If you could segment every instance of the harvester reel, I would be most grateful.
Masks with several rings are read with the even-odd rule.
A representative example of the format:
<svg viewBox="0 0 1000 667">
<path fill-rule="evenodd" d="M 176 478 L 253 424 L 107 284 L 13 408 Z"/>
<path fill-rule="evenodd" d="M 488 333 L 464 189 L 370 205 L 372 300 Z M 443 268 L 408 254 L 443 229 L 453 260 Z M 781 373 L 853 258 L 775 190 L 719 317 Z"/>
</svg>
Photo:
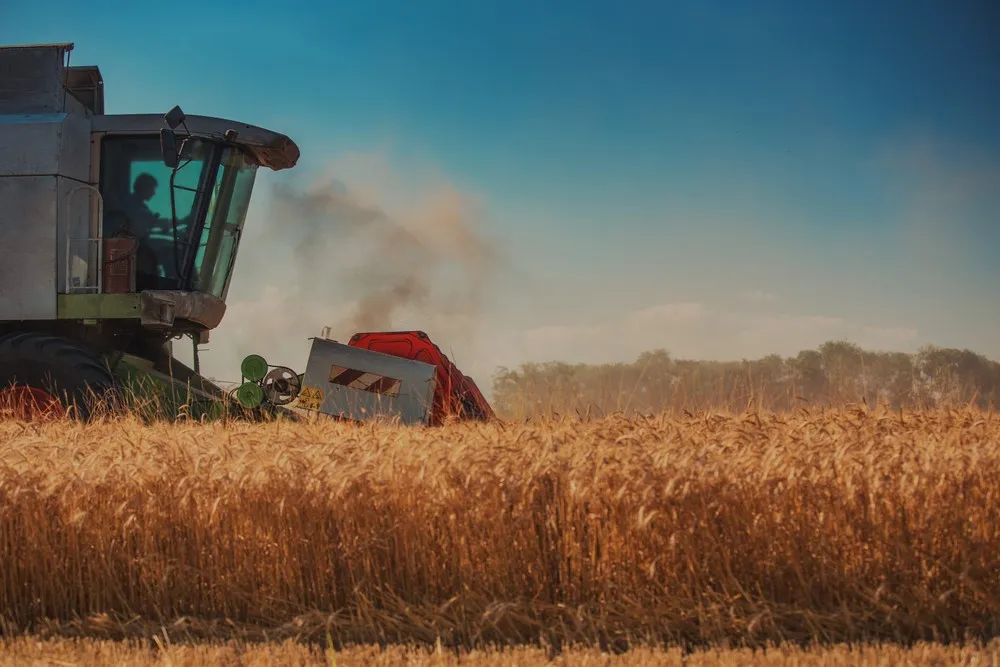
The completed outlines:
<svg viewBox="0 0 1000 667">
<path fill-rule="evenodd" d="M 267 372 L 268 365 L 266 360 L 261 355 L 251 354 L 244 358 L 241 364 L 241 372 L 245 380 L 252 382 L 259 382 L 263 380 Z"/>
<path fill-rule="evenodd" d="M 265 397 L 272 405 L 279 406 L 288 404 L 295 400 L 301 390 L 301 385 L 298 375 L 290 368 L 279 366 L 269 371 L 261 382 Z"/>
</svg>

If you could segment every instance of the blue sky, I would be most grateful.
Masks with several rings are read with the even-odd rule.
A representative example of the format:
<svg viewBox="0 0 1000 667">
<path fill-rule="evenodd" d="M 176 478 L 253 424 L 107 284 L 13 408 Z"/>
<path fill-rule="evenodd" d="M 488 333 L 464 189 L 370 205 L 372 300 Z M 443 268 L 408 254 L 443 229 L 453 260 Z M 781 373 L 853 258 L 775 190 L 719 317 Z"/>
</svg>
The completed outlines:
<svg viewBox="0 0 1000 667">
<path fill-rule="evenodd" d="M 392 323 L 426 328 L 484 381 L 496 365 L 555 358 L 589 361 L 631 360 L 642 349 L 661 346 L 681 356 L 737 358 L 775 352 L 790 354 L 831 337 L 847 337 L 867 346 L 911 351 L 926 342 L 969 348 L 1000 360 L 1000 301 L 993 292 L 1000 276 L 1000 40 L 995 39 L 1000 13 L 994 2 L 696 2 L 489 2 L 191 3 L 183 0 L 167 4 L 5 3 L 0 12 L 0 43 L 74 41 L 73 64 L 99 64 L 104 75 L 109 113 L 161 112 L 179 103 L 190 113 L 228 117 L 285 131 L 301 145 L 302 161 L 292 172 L 262 175 L 247 238 L 275 222 L 270 189 L 280 181 L 307 188 L 324 174 L 377 193 L 378 202 L 406 213 L 409 199 L 443 183 L 483 204 L 477 228 L 503 248 L 503 259 L 474 314 L 439 312 L 428 305 Z M 228 318 L 211 347 L 221 370 L 254 344 L 299 364 L 307 331 L 289 348 L 278 328 L 266 336 L 252 323 L 254 308 L 279 308 L 289 297 L 288 277 L 267 265 L 282 253 L 280 235 L 241 254 Z M 305 306 L 284 314 L 290 328 L 315 326 L 316 315 Z M 321 306 L 333 312 L 351 297 L 347 291 Z"/>
</svg>

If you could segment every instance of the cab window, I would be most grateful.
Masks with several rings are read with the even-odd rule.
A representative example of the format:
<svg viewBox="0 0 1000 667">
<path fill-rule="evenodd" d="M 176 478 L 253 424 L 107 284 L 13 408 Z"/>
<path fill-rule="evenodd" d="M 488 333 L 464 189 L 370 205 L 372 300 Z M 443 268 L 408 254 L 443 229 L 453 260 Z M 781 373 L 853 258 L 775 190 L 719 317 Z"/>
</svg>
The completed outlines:
<svg viewBox="0 0 1000 667">
<path fill-rule="evenodd" d="M 100 188 L 104 202 L 103 237 L 125 236 L 136 239 L 135 257 L 138 289 L 184 289 L 185 267 L 189 260 L 194 232 L 203 197 L 211 190 L 212 179 L 207 178 L 212 164 L 212 145 L 195 139 L 188 141 L 174 180 L 173 205 L 177 223 L 176 230 L 173 225 L 170 179 L 172 170 L 163 163 L 158 136 L 108 136 L 102 142 L 101 175 Z"/>
</svg>

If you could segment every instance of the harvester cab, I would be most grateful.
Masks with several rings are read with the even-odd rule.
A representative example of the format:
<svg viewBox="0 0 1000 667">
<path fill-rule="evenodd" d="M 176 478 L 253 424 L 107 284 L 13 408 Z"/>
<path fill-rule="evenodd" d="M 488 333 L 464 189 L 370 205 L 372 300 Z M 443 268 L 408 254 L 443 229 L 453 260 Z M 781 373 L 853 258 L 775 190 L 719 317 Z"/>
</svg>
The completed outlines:
<svg viewBox="0 0 1000 667">
<path fill-rule="evenodd" d="M 103 79 L 97 66 L 71 67 L 64 62 L 74 45 L 67 43 L 0 47 L 0 289 L 0 398 L 16 405 L 42 402 L 50 409 L 63 412 L 71 400 L 80 406 L 85 394 L 104 393 L 116 385 L 115 369 L 157 379 L 175 388 L 174 366 L 201 396 L 218 396 L 222 391 L 171 360 L 172 339 L 186 335 L 203 338 L 222 321 L 230 278 L 258 167 L 280 170 L 294 166 L 300 154 L 296 144 L 283 135 L 243 123 L 201 116 L 185 116 L 178 107 L 165 115 L 105 115 Z"/>
<path fill-rule="evenodd" d="M 288 136 L 240 122 L 204 116 L 187 116 L 178 106 L 164 114 L 105 114 L 103 79 L 97 66 L 68 66 L 71 43 L 0 47 L 0 400 L 0 410 L 64 413 L 72 405 L 84 417 L 93 398 L 136 391 L 141 380 L 159 396 L 172 395 L 175 410 L 199 401 L 226 405 L 234 396 L 198 373 L 197 347 L 224 318 L 228 290 L 258 168 L 289 169 L 297 163 L 300 150 Z M 292 389 L 297 401 L 303 375 L 269 384 L 260 401 L 246 400 L 246 386 L 238 402 L 255 409 L 284 407 Z M 196 365 L 193 370 L 172 357 L 173 340 L 187 336 L 195 340 Z M 355 365 L 383 364 L 385 353 L 357 349 L 351 358 Z M 309 386 L 301 402 L 313 409 L 317 387 Z M 425 361 L 397 358 L 411 369 L 427 370 Z M 413 420 L 430 424 L 435 411 L 430 407 Z M 356 416 L 321 407 L 317 411 L 344 419 Z"/>
</svg>

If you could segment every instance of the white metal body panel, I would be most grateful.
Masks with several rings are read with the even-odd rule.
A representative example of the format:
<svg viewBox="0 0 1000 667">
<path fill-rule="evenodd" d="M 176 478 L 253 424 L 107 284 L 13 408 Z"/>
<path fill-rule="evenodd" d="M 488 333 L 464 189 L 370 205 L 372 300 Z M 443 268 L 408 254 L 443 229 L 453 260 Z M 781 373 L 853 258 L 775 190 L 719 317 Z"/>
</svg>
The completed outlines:
<svg viewBox="0 0 1000 667">
<path fill-rule="evenodd" d="M 72 47 L 68 44 L 9 46 L 0 49 L 0 70 L 4 85 L 0 87 L 0 114 L 19 113 L 38 113 L 62 109 L 66 95 L 62 87 L 63 59 Z"/>
<path fill-rule="evenodd" d="M 63 113 L 47 113 L 35 115 L 0 115 L 0 176 L 53 175 L 57 174 L 83 182 L 90 181 L 90 143 L 91 119 L 85 116 Z"/>
<path fill-rule="evenodd" d="M 95 260 L 96 244 L 72 243 L 67 257 L 67 238 L 85 239 L 93 236 L 92 203 L 99 198 L 91 188 L 90 141 L 90 118 L 77 114 L 46 113 L 34 115 L 15 114 L 0 116 L 0 320 L 47 320 L 56 318 L 56 294 L 66 292 L 67 266 L 76 266 L 81 284 L 95 284 L 99 266 Z"/>
<path fill-rule="evenodd" d="M 56 318 L 57 286 L 56 253 L 57 177 L 53 175 L 0 178 L 0 320 L 50 320 Z"/>
<path fill-rule="evenodd" d="M 70 89 L 75 89 L 91 98 L 97 107 L 103 108 L 103 91 L 102 80 L 98 69 L 94 67 L 68 67 L 63 61 L 74 46 L 70 42 L 55 44 L 17 45 L 0 46 L 0 73 L 3 83 L 0 87 L 0 114 L 41 114 L 55 112 L 71 112 L 83 115 L 90 114 L 90 109 L 78 99 Z"/>
<path fill-rule="evenodd" d="M 361 421 L 376 419 L 397 419 L 404 424 L 429 424 L 436 385 L 434 365 L 359 348 L 314 337 L 296 407 L 315 410 L 327 415 Z M 367 376 L 382 376 L 398 380 L 398 394 L 380 394 L 331 382 L 331 373 L 343 370 L 364 371 Z"/>
</svg>

